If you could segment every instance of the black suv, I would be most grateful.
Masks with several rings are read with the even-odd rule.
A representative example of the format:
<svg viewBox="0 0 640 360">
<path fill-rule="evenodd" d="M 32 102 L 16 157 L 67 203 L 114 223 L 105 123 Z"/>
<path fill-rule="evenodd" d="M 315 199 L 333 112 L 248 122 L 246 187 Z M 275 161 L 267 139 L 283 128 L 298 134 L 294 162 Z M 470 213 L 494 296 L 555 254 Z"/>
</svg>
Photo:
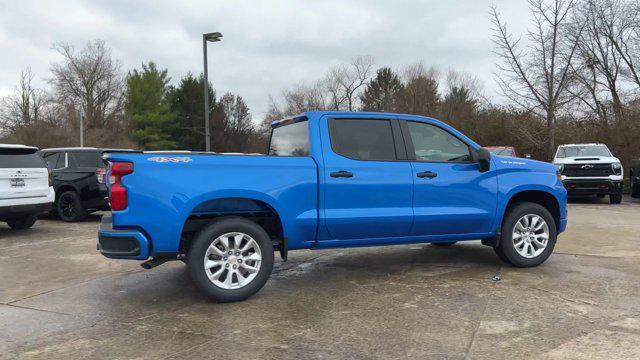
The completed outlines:
<svg viewBox="0 0 640 360">
<path fill-rule="evenodd" d="M 105 180 L 106 167 L 101 156 L 106 152 L 133 152 L 133 150 L 125 149 L 105 149 L 82 147 L 80 148 L 57 148 L 43 149 L 39 153 L 53 173 L 53 185 L 56 195 L 54 209 L 62 220 L 71 222 L 83 220 L 92 211 L 109 210 L 108 195 Z"/>
</svg>

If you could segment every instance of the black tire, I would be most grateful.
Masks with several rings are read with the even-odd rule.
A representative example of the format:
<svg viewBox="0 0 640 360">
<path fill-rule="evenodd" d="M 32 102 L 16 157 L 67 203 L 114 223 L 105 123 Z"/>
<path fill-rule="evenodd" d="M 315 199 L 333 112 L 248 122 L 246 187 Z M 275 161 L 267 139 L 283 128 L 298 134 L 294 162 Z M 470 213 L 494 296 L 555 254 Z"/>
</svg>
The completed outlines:
<svg viewBox="0 0 640 360">
<path fill-rule="evenodd" d="M 493 249 L 502 261 L 516 267 L 532 267 L 537 266 L 544 262 L 551 254 L 555 245 L 557 237 L 557 227 L 554 219 L 547 209 L 536 203 L 523 202 L 514 205 L 506 215 L 502 225 L 501 233 L 502 237 L 499 246 Z M 513 231 L 518 221 L 524 216 L 529 214 L 538 216 L 544 219 L 547 225 L 549 232 L 549 236 L 547 244 L 543 251 L 537 256 L 532 258 L 528 258 L 518 253 L 513 242 Z"/>
<path fill-rule="evenodd" d="M 444 246 L 449 246 L 453 245 L 457 243 L 457 241 L 453 241 L 451 242 L 437 242 L 431 243 L 432 245 L 437 246 L 446 247 Z"/>
<path fill-rule="evenodd" d="M 37 214 L 33 213 L 35 214 L 30 214 L 19 218 L 7 219 L 6 221 L 7 223 L 12 229 L 17 230 L 22 230 L 30 228 L 34 225 L 37 219 Z"/>
<path fill-rule="evenodd" d="M 640 183 L 634 179 L 635 174 L 631 173 L 630 178 L 631 179 L 630 182 L 631 182 L 630 186 L 631 190 L 631 197 L 636 198 L 640 198 Z"/>
<path fill-rule="evenodd" d="M 56 212 L 60 219 L 67 222 L 77 222 L 83 220 L 87 217 L 87 213 L 83 206 L 81 201 L 78 195 L 75 191 L 66 191 L 59 196 L 57 201 L 56 208 Z"/>
<path fill-rule="evenodd" d="M 620 204 L 622 201 L 622 194 L 620 193 L 616 193 L 618 194 L 610 194 L 609 196 L 610 204 Z"/>
<path fill-rule="evenodd" d="M 226 217 L 215 221 L 208 225 L 198 232 L 192 241 L 187 256 L 187 265 L 192 278 L 200 290 L 211 299 L 217 302 L 229 302 L 245 300 L 260 290 L 266 283 L 273 269 L 274 257 L 273 243 L 262 227 L 247 219 L 238 217 Z M 215 284 L 209 278 L 208 271 L 204 267 L 205 256 L 210 245 L 220 236 L 232 232 L 244 233 L 254 239 L 258 246 L 262 256 L 257 274 L 249 283 L 240 288 L 234 289 L 226 289 Z M 219 276 L 232 276 L 232 282 L 234 278 L 228 271 L 223 273 Z"/>
</svg>

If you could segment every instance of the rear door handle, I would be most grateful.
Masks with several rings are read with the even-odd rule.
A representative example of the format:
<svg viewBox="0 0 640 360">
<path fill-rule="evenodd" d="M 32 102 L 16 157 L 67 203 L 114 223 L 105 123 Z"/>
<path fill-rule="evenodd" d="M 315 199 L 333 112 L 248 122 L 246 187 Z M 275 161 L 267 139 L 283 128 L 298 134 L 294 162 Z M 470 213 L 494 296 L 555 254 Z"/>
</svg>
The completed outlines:
<svg viewBox="0 0 640 360">
<path fill-rule="evenodd" d="M 433 178 L 437 177 L 437 173 L 436 173 L 429 171 L 423 171 L 425 172 L 421 172 L 417 173 L 417 177 L 422 178 Z"/>
<path fill-rule="evenodd" d="M 336 178 L 349 178 L 353 177 L 353 173 L 347 171 L 341 170 L 343 171 L 334 172 L 330 173 L 330 176 Z"/>
</svg>

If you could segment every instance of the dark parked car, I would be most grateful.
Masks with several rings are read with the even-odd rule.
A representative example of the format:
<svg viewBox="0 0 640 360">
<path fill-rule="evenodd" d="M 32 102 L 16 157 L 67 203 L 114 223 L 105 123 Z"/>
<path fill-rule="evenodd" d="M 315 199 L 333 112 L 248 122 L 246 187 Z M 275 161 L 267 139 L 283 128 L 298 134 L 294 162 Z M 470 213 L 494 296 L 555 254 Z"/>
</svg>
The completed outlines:
<svg viewBox="0 0 640 360">
<path fill-rule="evenodd" d="M 39 153 L 53 173 L 53 186 L 55 190 L 55 197 L 54 210 L 63 221 L 79 221 L 85 218 L 91 212 L 109 209 L 108 195 L 105 183 L 105 176 L 106 166 L 102 160 L 102 154 L 106 152 L 130 152 L 134 150 L 104 149 L 84 147 L 80 148 L 57 148 L 43 149 Z"/>
<path fill-rule="evenodd" d="M 636 159 L 631 161 L 630 168 L 630 182 L 631 196 L 635 198 L 640 198 L 640 159 Z"/>
</svg>

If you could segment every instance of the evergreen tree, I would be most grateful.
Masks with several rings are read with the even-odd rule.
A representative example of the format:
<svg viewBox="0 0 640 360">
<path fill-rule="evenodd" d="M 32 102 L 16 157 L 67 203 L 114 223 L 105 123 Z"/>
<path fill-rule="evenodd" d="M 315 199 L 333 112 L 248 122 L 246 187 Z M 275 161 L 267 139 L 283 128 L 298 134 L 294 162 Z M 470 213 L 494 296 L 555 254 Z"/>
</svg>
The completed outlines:
<svg viewBox="0 0 640 360">
<path fill-rule="evenodd" d="M 402 83 L 398 75 L 393 72 L 390 68 L 385 67 L 377 70 L 376 77 L 369 82 L 361 96 L 362 110 L 368 111 L 392 112 L 397 110 L 397 105 L 398 95 L 403 87 Z"/>
<path fill-rule="evenodd" d="M 147 150 L 168 149 L 174 149 L 176 144 L 171 138 L 173 127 L 173 118 L 167 98 L 167 86 L 170 79 L 167 75 L 167 69 L 160 71 L 152 61 L 147 64 L 142 64 L 142 71 L 135 69 L 126 76 L 126 87 L 125 114 L 131 122 L 132 130 L 131 138 L 142 148 Z"/>
<path fill-rule="evenodd" d="M 469 88 L 468 88 L 463 85 L 452 87 L 445 97 L 441 104 L 441 119 L 447 122 L 451 125 L 466 133 L 474 133 L 476 129 L 473 128 L 473 119 L 476 117 L 478 108 L 478 102 L 473 96 Z"/>
<path fill-rule="evenodd" d="M 440 100 L 438 92 L 438 82 L 434 77 L 422 74 L 408 79 L 406 83 L 399 95 L 399 112 L 425 116 L 435 116 Z"/>
<path fill-rule="evenodd" d="M 175 130 L 172 137 L 179 149 L 190 150 L 205 150 L 205 128 L 203 98 L 203 92 L 204 80 L 202 75 L 196 78 L 191 74 L 189 74 L 181 79 L 180 84 L 169 91 L 169 100 L 171 109 L 175 117 Z M 210 126 L 213 134 L 216 127 L 214 119 L 217 106 L 214 93 L 209 83 Z"/>
</svg>

